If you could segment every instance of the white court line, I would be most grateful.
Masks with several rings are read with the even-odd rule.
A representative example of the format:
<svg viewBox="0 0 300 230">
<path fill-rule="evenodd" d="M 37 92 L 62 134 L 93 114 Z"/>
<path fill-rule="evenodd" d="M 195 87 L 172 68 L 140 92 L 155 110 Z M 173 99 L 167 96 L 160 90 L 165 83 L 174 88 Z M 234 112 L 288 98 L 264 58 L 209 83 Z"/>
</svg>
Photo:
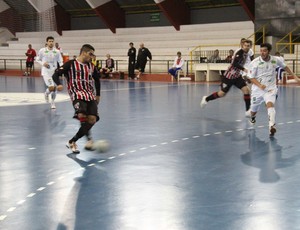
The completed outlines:
<svg viewBox="0 0 300 230">
<path fill-rule="evenodd" d="M 0 221 L 3 221 L 7 216 L 8 215 L 0 215 Z"/>
<path fill-rule="evenodd" d="M 47 187 L 41 187 L 36 190 L 38 191 L 42 191 Z"/>
<path fill-rule="evenodd" d="M 142 148 L 139 149 L 141 150 L 146 150 L 147 148 L 146 147 L 142 147 Z"/>
<path fill-rule="evenodd" d="M 8 212 L 12 212 L 17 208 L 15 207 L 11 207 L 6 211 Z"/>
<path fill-rule="evenodd" d="M 21 205 L 27 201 L 25 200 L 21 200 L 16 203 L 19 205 Z"/>
<path fill-rule="evenodd" d="M 99 160 L 98 163 L 102 163 L 108 160 L 111 160 L 117 158 L 117 156 L 111 156 L 105 160 Z M 86 170 L 87 167 L 97 166 L 93 163 L 85 167 L 81 167 L 77 170 Z M 249 128 L 241 129 L 240 128 L 235 130 L 236 132 L 251 129 L 255 128 L 253 127 L 247 127 Z M 10 207 L 7 211 L 7 212 L 11 212 L 15 210 L 18 207 Z M 0 215 L 0 221 L 2 221 L 7 218 L 7 215 Z M 25 199 L 17 202 L 18 205 L 20 205 L 26 202 L 26 200 Z M 290 124 L 294 123 L 293 121 L 289 121 L 285 123 L 277 123 L 281 125 L 286 124 Z M 55 184 L 55 181 L 51 181 L 46 184 L 49 186 Z M 37 194 L 35 193 L 31 193 L 26 196 L 28 197 L 33 197 Z M 45 187 L 41 187 L 36 190 L 38 191 L 42 191 L 47 188 Z M 213 135 L 214 134 L 205 133 L 207 134 L 202 134 L 204 137 Z M 235 131 L 231 130 L 228 130 L 223 132 L 227 133 L 232 133 Z M 149 149 L 146 147 L 142 147 L 138 149 L 140 150 L 144 150 Z M 195 135 L 191 137 L 194 139 L 198 138 L 201 136 Z M 124 151 L 122 154 L 121 152 L 118 156 L 125 156 L 126 154 Z M 66 178 L 63 176 L 61 176 L 56 179 L 59 180 Z M 75 171 L 67 172 L 66 173 L 70 175 L 73 174 L 76 170 Z M 214 135 L 218 135 L 223 133 L 222 132 L 215 132 Z M 257 126 L 257 128 L 262 128 L 266 127 L 263 125 L 259 125 L 261 126 Z M 184 138 L 180 139 L 183 140 L 187 140 L 191 138 L 186 137 Z M 173 143 L 179 142 L 179 140 L 172 140 L 174 141 L 170 141 Z M 161 145 L 165 145 L 169 143 L 167 142 L 162 142 Z M 131 150 L 130 153 L 132 153 L 136 152 L 136 150 Z M 150 147 L 156 147 L 159 145 L 152 145 Z M 300 122 L 300 120 L 295 121 L 298 122 Z"/>
<path fill-rule="evenodd" d="M 29 198 L 30 198 L 36 195 L 36 193 L 31 193 L 26 196 Z"/>
</svg>

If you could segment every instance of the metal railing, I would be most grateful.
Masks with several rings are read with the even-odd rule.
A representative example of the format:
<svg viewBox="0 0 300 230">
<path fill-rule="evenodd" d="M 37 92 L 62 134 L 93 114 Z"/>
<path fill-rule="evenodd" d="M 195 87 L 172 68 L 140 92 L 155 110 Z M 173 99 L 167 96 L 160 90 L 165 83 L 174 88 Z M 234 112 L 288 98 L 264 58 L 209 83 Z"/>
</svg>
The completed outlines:
<svg viewBox="0 0 300 230">
<path fill-rule="evenodd" d="M 148 62 L 146 66 L 145 73 L 153 74 L 164 73 L 168 73 L 168 71 L 172 66 L 173 64 L 173 60 L 152 60 Z M 26 59 L 0 59 L 0 70 L 19 70 L 21 71 L 25 70 L 26 66 Z M 286 64 L 297 74 L 300 75 L 300 63 L 298 59 L 285 59 Z M 197 63 L 201 63 L 201 59 L 196 59 L 198 60 L 188 60 L 185 62 L 185 66 L 183 70 L 186 76 L 187 76 L 194 73 L 192 68 L 193 64 Z M 126 60 L 115 60 L 115 71 L 126 72 L 127 72 L 128 68 L 128 61 Z M 105 64 L 105 60 L 99 60 L 102 66 L 106 65 Z M 40 68 L 36 68 L 36 70 L 38 69 Z"/>
<path fill-rule="evenodd" d="M 145 70 L 145 73 L 168 73 L 169 68 L 171 68 L 173 64 L 174 60 L 149 60 L 147 63 Z M 21 71 L 25 70 L 26 66 L 26 59 L 0 59 L 0 70 L 21 70 Z M 126 72 L 128 71 L 128 60 L 115 60 L 115 71 L 119 71 Z M 190 61 L 186 59 L 184 71 L 187 76 L 189 73 L 189 69 Z M 101 66 L 105 66 L 105 60 L 99 60 Z M 39 69 L 41 68 L 37 65 L 35 69 Z"/>
<path fill-rule="evenodd" d="M 299 45 L 300 44 L 299 42 L 295 42 L 300 38 L 299 34 L 300 30 L 300 26 L 298 26 L 288 33 L 278 41 L 277 40 L 276 47 L 276 51 L 282 52 L 286 50 L 287 48 L 288 52 L 288 53 L 292 54 L 296 51 L 294 49 L 295 45 Z"/>
</svg>

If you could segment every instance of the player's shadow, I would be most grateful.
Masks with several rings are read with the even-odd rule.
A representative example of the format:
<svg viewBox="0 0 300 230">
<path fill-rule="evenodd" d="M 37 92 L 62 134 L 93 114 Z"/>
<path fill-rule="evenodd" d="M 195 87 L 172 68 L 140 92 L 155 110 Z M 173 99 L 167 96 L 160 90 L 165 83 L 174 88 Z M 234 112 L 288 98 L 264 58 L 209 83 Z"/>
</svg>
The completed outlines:
<svg viewBox="0 0 300 230">
<path fill-rule="evenodd" d="M 78 163 L 82 169 L 82 176 L 74 178 L 75 183 L 71 190 L 65 203 L 64 210 L 61 217 L 61 220 L 57 227 L 57 230 L 63 230 L 70 229 L 74 230 L 91 229 L 100 229 L 106 221 L 111 222 L 109 215 L 106 216 L 109 204 L 111 190 L 107 189 L 107 185 L 113 183 L 108 178 L 108 174 L 103 166 L 100 166 L 99 159 L 92 159 L 87 161 L 77 158 L 77 156 L 73 154 L 67 154 L 68 157 Z"/>
<path fill-rule="evenodd" d="M 264 183 L 274 183 L 280 180 L 280 175 L 275 171 L 278 169 L 289 167 L 296 163 L 297 160 L 300 159 L 300 155 L 296 155 L 291 157 L 285 158 L 282 157 L 282 151 L 283 147 L 279 145 L 276 138 L 271 138 L 266 141 L 260 140 L 258 137 L 257 139 L 255 130 L 249 130 L 249 151 L 241 155 L 241 160 L 244 164 L 260 169 L 259 176 L 259 180 Z"/>
</svg>

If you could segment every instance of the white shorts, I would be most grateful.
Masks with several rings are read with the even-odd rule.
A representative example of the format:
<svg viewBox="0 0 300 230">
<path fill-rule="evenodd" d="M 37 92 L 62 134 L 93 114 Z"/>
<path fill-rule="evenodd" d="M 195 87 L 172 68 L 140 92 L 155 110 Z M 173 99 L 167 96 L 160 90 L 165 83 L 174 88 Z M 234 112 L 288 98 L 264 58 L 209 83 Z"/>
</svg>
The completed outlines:
<svg viewBox="0 0 300 230">
<path fill-rule="evenodd" d="M 47 87 L 53 86 L 57 86 L 56 85 L 53 80 L 52 77 L 53 76 L 45 75 L 47 76 L 43 75 L 43 78 L 45 83 Z"/>
<path fill-rule="evenodd" d="M 52 68 L 48 69 L 44 67 L 41 68 L 43 68 L 42 71 L 42 75 L 45 83 L 47 87 L 54 86 L 56 85 L 53 80 L 52 77 L 53 73 L 54 75 L 55 69 L 56 68 Z"/>
<path fill-rule="evenodd" d="M 258 93 L 252 92 L 251 97 L 251 111 L 253 112 L 257 112 L 259 109 L 260 106 L 264 101 L 266 105 L 269 101 L 270 102 L 274 104 L 275 104 L 277 93 L 277 89 L 274 89 L 261 93 L 261 91 Z"/>
</svg>

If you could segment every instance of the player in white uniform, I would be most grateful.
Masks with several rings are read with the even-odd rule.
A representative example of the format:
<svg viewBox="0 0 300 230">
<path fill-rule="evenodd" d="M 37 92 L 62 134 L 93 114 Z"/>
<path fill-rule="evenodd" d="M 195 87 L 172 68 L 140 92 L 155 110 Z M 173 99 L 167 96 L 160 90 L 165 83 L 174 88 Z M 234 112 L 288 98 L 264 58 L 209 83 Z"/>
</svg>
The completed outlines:
<svg viewBox="0 0 300 230">
<path fill-rule="evenodd" d="M 277 75 L 277 83 L 281 81 L 283 76 L 284 69 L 282 69 L 282 68 L 278 66 L 276 69 Z M 285 62 L 284 58 L 285 57 L 281 56 L 280 52 L 276 52 L 275 55 L 277 58 L 283 62 Z"/>
<path fill-rule="evenodd" d="M 276 57 L 269 54 L 272 48 L 271 44 L 267 43 L 260 44 L 260 56 L 256 58 L 250 63 L 248 76 L 253 84 L 252 83 L 251 106 L 250 108 L 251 112 L 251 116 L 250 121 L 253 125 L 256 121 L 256 115 L 259 109 L 260 105 L 264 102 L 267 108 L 269 120 L 269 128 L 270 136 L 274 136 L 276 132 L 275 121 L 275 116 L 276 112 L 274 106 L 276 99 L 277 92 L 276 77 L 276 67 L 279 66 L 292 75 L 297 82 L 300 82 L 300 80 L 290 69 L 286 64 Z"/>
<path fill-rule="evenodd" d="M 50 36 L 46 38 L 46 47 L 40 49 L 37 56 L 36 60 L 41 66 L 41 74 L 47 87 L 46 91 L 45 92 L 45 98 L 46 102 L 49 102 L 49 94 L 51 94 L 51 109 L 55 109 L 56 107 L 54 101 L 56 97 L 56 86 L 54 82 L 53 81 L 52 76 L 57 68 L 59 63 L 60 67 L 61 66 L 63 65 L 63 61 L 62 56 L 59 50 L 57 50 L 54 46 L 54 38 Z"/>
</svg>

